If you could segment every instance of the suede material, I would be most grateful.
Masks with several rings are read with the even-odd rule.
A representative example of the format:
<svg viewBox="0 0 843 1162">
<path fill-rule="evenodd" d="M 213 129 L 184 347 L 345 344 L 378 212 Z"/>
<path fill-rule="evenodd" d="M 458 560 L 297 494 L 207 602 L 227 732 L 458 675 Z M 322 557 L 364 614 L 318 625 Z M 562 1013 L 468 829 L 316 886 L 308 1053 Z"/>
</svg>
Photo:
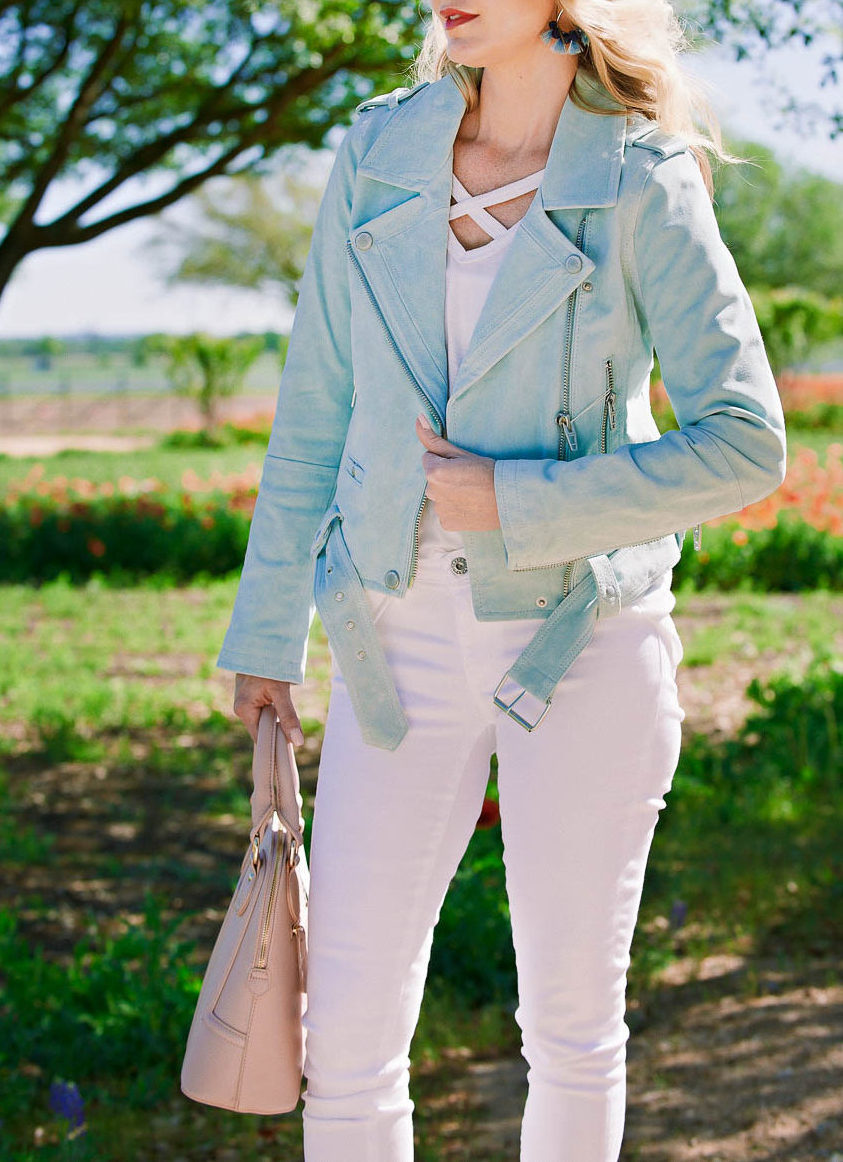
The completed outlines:
<svg viewBox="0 0 843 1162">
<path fill-rule="evenodd" d="M 448 76 L 362 104 L 340 147 L 319 210 L 302 283 L 239 589 L 218 666 L 299 683 L 304 680 L 317 544 L 332 506 L 341 513 L 344 542 L 365 589 L 403 596 L 412 582 L 425 480 L 414 422 L 420 410 L 453 443 L 496 459 L 494 482 L 502 528 L 491 531 L 462 531 L 474 610 L 479 621 L 551 615 L 563 596 L 567 563 L 576 561 L 576 580 L 588 573 L 587 558 L 608 557 L 629 545 L 621 573 L 631 577 L 649 569 L 648 546 L 682 541 L 689 526 L 735 511 L 771 493 L 785 477 L 785 418 L 751 303 L 720 232 L 696 162 L 683 143 L 641 117 L 590 113 L 565 100 L 542 182 L 505 256 L 449 395 L 444 324 L 445 269 L 453 143 L 466 107 L 455 82 Z M 680 428 L 660 436 L 648 403 L 654 347 Z M 603 86 L 580 75 L 590 96 L 613 107 Z"/>
</svg>

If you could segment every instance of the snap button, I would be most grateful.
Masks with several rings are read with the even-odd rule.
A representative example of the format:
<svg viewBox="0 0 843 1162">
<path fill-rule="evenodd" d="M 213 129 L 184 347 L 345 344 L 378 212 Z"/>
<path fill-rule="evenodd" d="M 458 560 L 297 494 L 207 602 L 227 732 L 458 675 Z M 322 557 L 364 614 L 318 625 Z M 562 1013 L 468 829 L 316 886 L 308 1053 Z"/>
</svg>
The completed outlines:
<svg viewBox="0 0 843 1162">
<path fill-rule="evenodd" d="M 336 601 L 342 601 L 344 598 L 344 592 L 341 591 L 337 591 L 334 596 Z"/>
<path fill-rule="evenodd" d="M 606 587 L 605 593 L 607 597 L 615 597 L 615 588 L 610 585 Z"/>
<path fill-rule="evenodd" d="M 389 570 L 385 575 L 384 580 L 387 587 L 391 589 L 396 589 L 400 583 L 400 574 L 395 570 Z"/>
<path fill-rule="evenodd" d="M 450 566 L 452 571 L 455 575 L 464 575 L 468 570 L 466 558 L 461 556 L 457 556 L 451 560 Z"/>
<path fill-rule="evenodd" d="M 581 285 L 582 290 L 587 293 L 593 291 L 593 284 L 589 281 L 584 281 Z"/>
<path fill-rule="evenodd" d="M 565 264 L 567 270 L 572 273 L 577 273 L 582 269 L 583 265 L 582 258 L 576 254 L 570 254 L 567 258 Z"/>
<path fill-rule="evenodd" d="M 358 659 L 363 660 L 367 657 L 367 653 L 364 649 L 360 649 L 362 650 L 357 651 L 357 655 Z"/>
<path fill-rule="evenodd" d="M 348 630 L 352 630 L 355 626 L 355 622 L 354 621 L 350 619 L 345 624 L 345 625 Z"/>
<path fill-rule="evenodd" d="M 544 597 L 540 597 L 536 599 L 536 605 L 543 608 L 547 605 L 547 599 Z"/>
<path fill-rule="evenodd" d="M 355 238 L 355 243 L 358 249 L 363 250 L 369 249 L 373 243 L 373 236 L 367 231 L 360 231 Z"/>
</svg>

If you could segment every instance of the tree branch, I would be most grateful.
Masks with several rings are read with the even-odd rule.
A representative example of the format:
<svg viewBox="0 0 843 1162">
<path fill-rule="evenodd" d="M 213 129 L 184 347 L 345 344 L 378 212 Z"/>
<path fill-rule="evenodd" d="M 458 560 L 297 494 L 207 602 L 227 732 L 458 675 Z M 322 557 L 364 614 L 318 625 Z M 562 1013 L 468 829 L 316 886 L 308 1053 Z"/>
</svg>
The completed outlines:
<svg viewBox="0 0 843 1162">
<path fill-rule="evenodd" d="M 158 213 L 198 187 L 211 177 L 226 173 L 226 167 L 242 153 L 256 144 L 265 136 L 267 123 L 276 120 L 290 103 L 304 93 L 316 87 L 334 73 L 338 66 L 335 58 L 349 52 L 346 45 L 325 56 L 319 69 L 312 69 L 287 84 L 279 93 L 278 100 L 270 104 L 271 112 L 267 122 L 259 123 L 208 167 L 184 179 L 163 194 L 119 211 L 85 227 L 74 225 L 69 227 L 69 218 L 67 214 L 49 224 L 37 228 L 37 249 L 74 244 L 92 240 L 108 230 L 153 213 Z"/>
<path fill-rule="evenodd" d="M 130 21 L 124 16 L 120 16 L 111 39 L 107 41 L 82 82 L 72 106 L 60 129 L 51 152 L 38 172 L 31 190 L 9 230 L 10 234 L 17 230 L 29 228 L 46 190 L 61 168 L 80 125 L 84 123 L 88 110 L 101 90 L 101 79 L 108 68 L 123 39 Z"/>
<path fill-rule="evenodd" d="M 46 80 L 66 63 L 73 34 L 73 27 L 81 6 L 81 2 L 75 5 L 66 24 L 62 26 L 63 41 L 54 60 L 45 67 L 41 72 L 34 75 L 32 84 L 23 90 L 11 83 L 4 96 L 0 100 L 0 118 L 21 101 L 27 99 L 43 85 Z M 13 81 L 19 74 L 20 70 L 17 66 L 11 75 Z M 25 34 L 21 42 L 25 44 Z"/>
<path fill-rule="evenodd" d="M 44 229 L 60 229 L 78 221 L 81 216 L 130 179 L 147 170 L 177 145 L 187 143 L 200 128 L 220 114 L 218 102 L 223 93 L 229 91 L 232 82 L 230 78 L 226 85 L 215 91 L 189 124 L 147 144 L 132 155 L 131 160 Z M 233 106 L 225 112 L 226 119 L 241 121 L 264 108 L 268 118 L 253 131 L 255 136 L 265 132 L 267 125 L 273 123 L 293 99 L 311 90 L 332 75 L 342 63 L 349 49 L 344 44 L 326 54 L 320 67 L 301 74 L 278 91 L 276 99 L 271 99 L 262 106 L 247 105 Z M 247 148 L 245 141 L 251 142 L 251 135 L 247 135 L 236 148 L 238 153 Z"/>
</svg>

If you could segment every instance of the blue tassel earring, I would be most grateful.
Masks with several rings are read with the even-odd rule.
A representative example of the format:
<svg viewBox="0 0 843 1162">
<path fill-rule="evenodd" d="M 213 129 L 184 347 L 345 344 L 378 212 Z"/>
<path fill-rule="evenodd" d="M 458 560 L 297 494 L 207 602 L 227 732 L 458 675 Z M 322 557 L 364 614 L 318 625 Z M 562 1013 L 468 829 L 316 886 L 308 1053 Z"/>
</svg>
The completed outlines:
<svg viewBox="0 0 843 1162">
<path fill-rule="evenodd" d="M 559 28 L 556 20 L 550 20 L 547 29 L 541 33 L 541 39 L 550 46 L 553 51 L 568 54 L 576 54 L 583 53 L 589 45 L 589 37 L 582 29 L 576 28 L 570 31 L 564 31 Z"/>
</svg>

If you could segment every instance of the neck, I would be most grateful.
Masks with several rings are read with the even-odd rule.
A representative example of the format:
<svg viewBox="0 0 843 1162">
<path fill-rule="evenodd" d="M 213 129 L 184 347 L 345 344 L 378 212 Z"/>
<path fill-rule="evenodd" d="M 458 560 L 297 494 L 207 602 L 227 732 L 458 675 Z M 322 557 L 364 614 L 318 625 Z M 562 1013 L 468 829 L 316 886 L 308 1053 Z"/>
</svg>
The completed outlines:
<svg viewBox="0 0 843 1162">
<path fill-rule="evenodd" d="M 484 67 L 480 88 L 479 104 L 475 110 L 464 118 L 460 136 L 466 141 L 509 158 L 548 153 L 551 145 L 560 114 L 577 70 L 577 57 L 554 53 L 542 46 L 543 52 L 532 54 L 529 62 L 511 58 Z"/>
</svg>

